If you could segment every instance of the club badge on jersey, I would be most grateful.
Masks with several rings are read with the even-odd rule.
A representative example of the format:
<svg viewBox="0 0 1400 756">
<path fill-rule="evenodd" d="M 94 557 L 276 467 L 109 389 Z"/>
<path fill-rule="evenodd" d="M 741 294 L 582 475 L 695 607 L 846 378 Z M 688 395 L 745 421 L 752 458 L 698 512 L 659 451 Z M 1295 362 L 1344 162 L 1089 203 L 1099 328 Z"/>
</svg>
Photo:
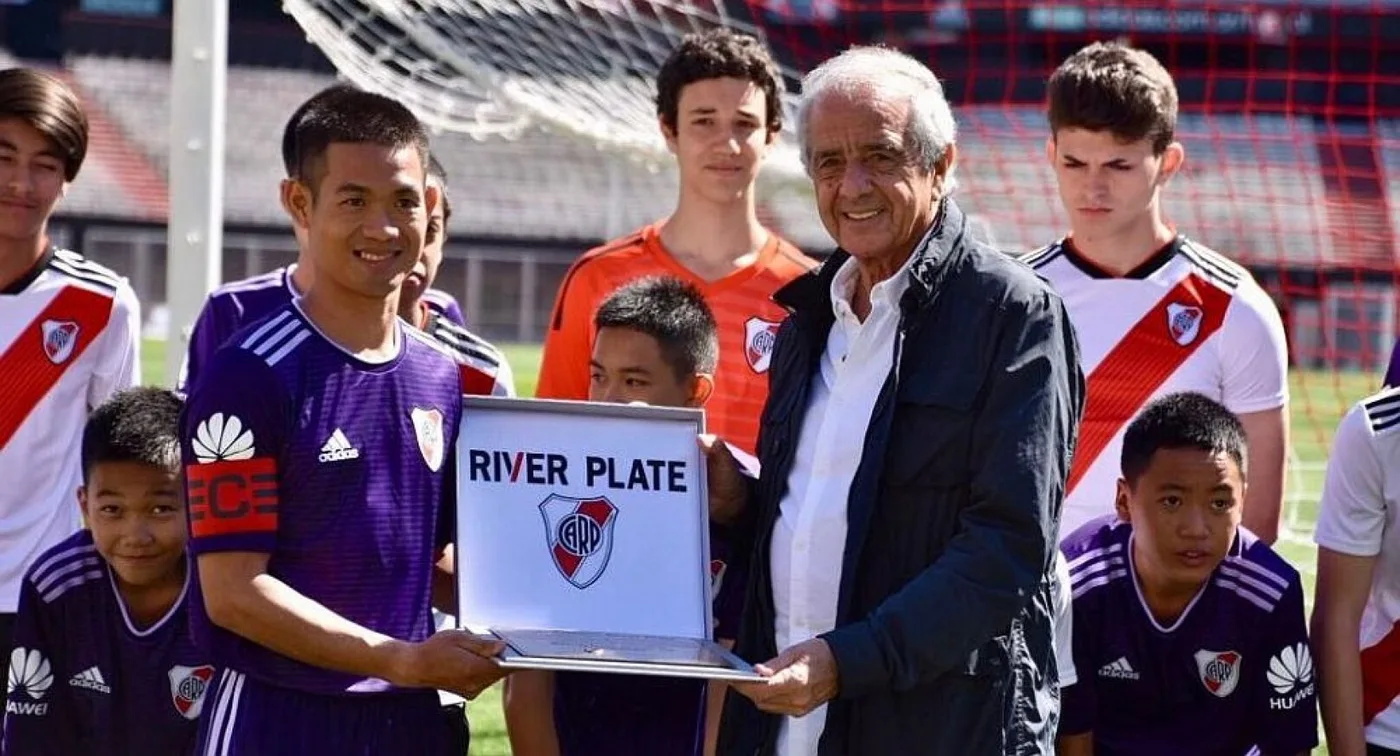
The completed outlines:
<svg viewBox="0 0 1400 756">
<path fill-rule="evenodd" d="M 437 472 L 441 467 L 444 459 L 443 418 L 442 412 L 434 407 L 429 409 L 414 407 L 410 413 L 419 449 L 427 465 L 433 472 Z"/>
<path fill-rule="evenodd" d="M 1169 332 L 1175 342 L 1179 345 L 1184 347 L 1194 343 L 1200 332 L 1200 326 L 1204 317 L 1204 313 L 1201 307 L 1174 302 L 1167 305 L 1166 312 Z"/>
<path fill-rule="evenodd" d="M 60 365 L 69 359 L 73 353 L 80 329 L 78 323 L 71 321 L 46 320 L 41 325 L 43 348 L 46 356 L 54 365 Z"/>
<path fill-rule="evenodd" d="M 544 519 L 548 547 L 556 568 L 569 583 L 582 590 L 587 588 L 600 578 L 607 566 L 612 550 L 614 529 L 618 512 L 617 507 L 604 497 L 581 499 L 552 494 L 539 505 Z"/>
<path fill-rule="evenodd" d="M 182 716 L 191 721 L 198 719 L 207 690 L 215 672 L 213 665 L 203 665 L 195 667 L 176 665 L 167 670 L 173 705 Z"/>
<path fill-rule="evenodd" d="M 1196 651 L 1194 656 L 1202 683 L 1209 692 L 1218 697 L 1224 698 L 1230 695 L 1237 687 L 1240 677 L 1241 654 L 1234 651 L 1221 652 L 1203 649 Z"/>
<path fill-rule="evenodd" d="M 745 322 L 745 346 L 744 355 L 749 366 L 755 373 L 765 373 L 769 368 L 772 353 L 780 323 L 754 317 Z"/>
</svg>

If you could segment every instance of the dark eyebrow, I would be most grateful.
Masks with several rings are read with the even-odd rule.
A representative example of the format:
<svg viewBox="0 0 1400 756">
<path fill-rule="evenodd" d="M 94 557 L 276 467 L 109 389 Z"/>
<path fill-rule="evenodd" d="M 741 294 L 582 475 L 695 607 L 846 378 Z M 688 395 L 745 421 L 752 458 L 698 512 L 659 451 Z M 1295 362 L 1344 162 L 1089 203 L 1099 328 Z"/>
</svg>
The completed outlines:
<svg viewBox="0 0 1400 756">
<path fill-rule="evenodd" d="M 21 151 L 18 146 L 7 139 L 0 137 L 0 148 L 6 149 L 15 152 Z M 64 158 L 51 149 L 45 149 L 38 155 L 60 161 Z"/>
</svg>

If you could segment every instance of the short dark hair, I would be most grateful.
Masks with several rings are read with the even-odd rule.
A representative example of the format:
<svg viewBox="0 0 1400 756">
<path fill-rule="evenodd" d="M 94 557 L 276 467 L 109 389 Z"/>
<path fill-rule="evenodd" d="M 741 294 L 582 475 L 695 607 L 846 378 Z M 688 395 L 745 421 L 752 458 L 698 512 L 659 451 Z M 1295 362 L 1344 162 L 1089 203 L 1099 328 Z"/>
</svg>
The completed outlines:
<svg viewBox="0 0 1400 756">
<path fill-rule="evenodd" d="M 297 147 L 296 128 L 302 119 L 311 109 L 320 105 L 327 99 L 337 96 L 347 91 L 356 91 L 355 87 L 345 83 L 337 83 L 320 91 L 304 102 L 295 110 L 284 126 L 282 141 L 282 156 L 286 174 L 289 178 L 297 176 Z"/>
<path fill-rule="evenodd" d="M 0 71 L 0 118 L 18 118 L 42 134 L 50 143 L 55 153 L 63 162 L 65 179 L 71 182 L 76 178 L 84 161 L 88 147 L 89 131 L 88 119 L 76 94 L 59 79 L 49 74 L 30 68 L 9 68 Z"/>
<path fill-rule="evenodd" d="M 640 279 L 621 287 L 605 299 L 596 312 L 594 320 L 595 328 L 626 328 L 648 335 L 657 341 L 665 360 L 680 380 L 686 380 L 698 373 L 713 373 L 718 360 L 718 339 L 715 319 L 701 292 L 693 285 L 674 277 L 654 276 Z"/>
<path fill-rule="evenodd" d="M 706 32 L 686 35 L 658 71 L 656 104 L 658 115 L 666 126 L 673 130 L 677 127 L 681 94 L 685 87 L 699 81 L 722 78 L 746 79 L 759 87 L 766 95 L 766 127 L 771 133 L 782 129 L 783 113 L 780 94 L 783 90 L 781 74 L 769 53 L 755 37 L 721 27 Z"/>
<path fill-rule="evenodd" d="M 448 177 L 445 169 L 435 155 L 430 155 L 428 169 L 429 177 L 437 181 L 440 187 L 440 199 L 443 209 L 443 221 L 444 227 L 450 220 L 452 211 L 450 202 L 448 198 Z"/>
<path fill-rule="evenodd" d="M 1227 454 L 1238 466 L 1243 477 L 1246 471 L 1247 442 L 1244 427 L 1237 416 L 1219 403 L 1199 393 L 1183 392 L 1166 395 L 1148 404 L 1125 430 L 1121 456 L 1122 477 L 1132 485 L 1147 470 L 1156 452 L 1163 449 L 1190 449 Z"/>
<path fill-rule="evenodd" d="M 323 171 L 325 154 L 333 143 L 366 143 L 395 148 L 412 147 L 417 151 L 426 173 L 429 156 L 429 142 L 426 129 L 407 107 L 395 100 L 375 93 L 347 87 L 332 93 L 322 92 L 312 98 L 313 102 L 292 127 L 293 177 L 316 191 Z"/>
<path fill-rule="evenodd" d="M 178 472 L 180 464 L 179 423 L 183 402 L 179 396 L 170 390 L 152 387 L 136 387 L 119 392 L 92 411 L 85 425 L 81 449 L 82 474 L 85 484 L 96 464 L 132 462 Z"/>
<path fill-rule="evenodd" d="M 1051 76 L 1047 85 L 1048 121 L 1053 132 L 1068 128 L 1079 128 L 1095 132 L 1106 131 L 1125 143 L 1148 139 L 1159 156 L 1174 141 L 1178 112 L 1178 94 L 1171 76 L 1158 60 L 1148 52 L 1116 43 L 1099 42 L 1088 46 L 1071 55 Z"/>
</svg>

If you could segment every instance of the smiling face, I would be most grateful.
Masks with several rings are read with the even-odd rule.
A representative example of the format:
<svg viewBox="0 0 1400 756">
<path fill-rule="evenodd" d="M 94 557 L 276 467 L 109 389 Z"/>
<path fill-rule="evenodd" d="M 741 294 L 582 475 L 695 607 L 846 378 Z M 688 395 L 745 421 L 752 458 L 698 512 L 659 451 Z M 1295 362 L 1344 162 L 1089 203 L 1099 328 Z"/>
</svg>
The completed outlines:
<svg viewBox="0 0 1400 756">
<path fill-rule="evenodd" d="M 717 203 L 727 203 L 748 198 L 764 157 L 776 136 L 766 125 L 767 100 L 763 89 L 745 79 L 726 77 L 696 81 L 683 87 L 678 101 L 676 129 L 672 130 L 663 121 L 661 127 L 669 149 L 677 160 L 682 185 L 687 191 Z"/>
<path fill-rule="evenodd" d="M 43 232 L 46 222 L 66 189 L 64 162 L 56 147 L 40 132 L 25 121 L 15 117 L 0 118 L 0 240 L 25 241 L 36 238 Z"/>
<path fill-rule="evenodd" d="M 920 151 L 910 137 L 910 98 L 869 88 L 852 92 L 832 91 L 813 104 L 806 125 L 806 147 L 819 210 L 824 226 L 841 248 L 862 262 L 881 260 L 896 268 L 905 259 L 932 224 L 944 190 L 946 176 L 955 161 L 956 149 L 951 145 L 931 170 L 925 167 Z"/>
<path fill-rule="evenodd" d="M 306 186 L 299 183 L 292 203 L 305 232 L 318 283 L 323 279 L 339 290 L 363 297 L 382 299 L 395 293 L 420 259 L 427 227 L 430 204 L 436 197 L 436 191 L 426 188 L 422 155 L 414 146 L 393 147 L 370 143 L 331 143 L 322 158 L 314 196 Z"/>
<path fill-rule="evenodd" d="M 99 553 L 110 565 L 121 584 L 136 588 L 158 587 L 184 579 L 184 556 L 187 534 L 179 477 L 175 471 L 139 462 L 106 462 L 93 465 L 86 485 L 79 490 L 79 502 Z"/>
<path fill-rule="evenodd" d="M 1184 148 L 1174 141 L 1160 154 L 1155 153 L 1151 140 L 1123 141 L 1108 131 L 1091 131 L 1080 128 L 1066 128 L 1058 130 L 1047 144 L 1047 155 L 1055 173 L 1061 201 L 1070 218 L 1075 236 L 1110 237 L 1119 235 L 1158 218 L 1160 191 L 1179 170 L 1184 160 Z"/>
</svg>

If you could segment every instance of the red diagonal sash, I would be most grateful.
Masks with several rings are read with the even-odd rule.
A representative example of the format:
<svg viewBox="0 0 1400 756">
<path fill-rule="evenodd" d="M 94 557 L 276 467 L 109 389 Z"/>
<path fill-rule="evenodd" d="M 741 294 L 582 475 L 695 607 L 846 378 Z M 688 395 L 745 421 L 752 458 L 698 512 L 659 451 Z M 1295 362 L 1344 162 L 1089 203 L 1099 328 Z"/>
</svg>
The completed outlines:
<svg viewBox="0 0 1400 756">
<path fill-rule="evenodd" d="M 68 286 L 63 289 L 19 334 L 0 358 L 0 373 L 6 385 L 0 396 L 0 449 L 5 446 L 44 397 L 106 327 L 112 311 L 112 297 L 75 286 Z M 56 325 L 73 324 L 77 327 L 70 353 L 56 352 L 62 358 L 56 362 L 46 350 L 44 323 Z"/>
<path fill-rule="evenodd" d="M 1393 626 L 1378 643 L 1362 650 L 1360 654 L 1362 675 L 1363 703 L 1363 721 L 1367 726 L 1381 713 L 1387 709 L 1400 693 L 1400 628 Z"/>
<path fill-rule="evenodd" d="M 1220 328 L 1231 300 L 1231 294 L 1192 273 L 1174 287 L 1139 320 L 1101 361 L 1087 378 L 1087 398 L 1079 438 L 1068 481 L 1067 493 L 1073 490 L 1110 442 L 1173 373 Z"/>
</svg>

